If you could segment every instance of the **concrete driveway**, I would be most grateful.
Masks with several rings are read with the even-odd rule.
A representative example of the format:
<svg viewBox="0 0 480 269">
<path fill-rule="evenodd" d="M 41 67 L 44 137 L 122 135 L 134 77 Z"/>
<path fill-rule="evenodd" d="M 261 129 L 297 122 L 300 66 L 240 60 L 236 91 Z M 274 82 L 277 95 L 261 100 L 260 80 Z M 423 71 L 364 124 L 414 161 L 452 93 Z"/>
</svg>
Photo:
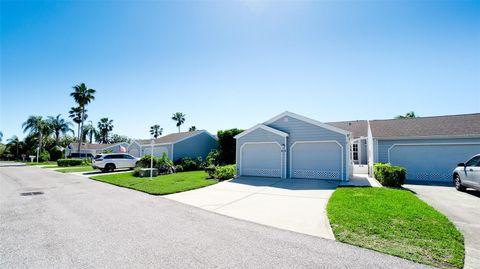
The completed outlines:
<svg viewBox="0 0 480 269">
<path fill-rule="evenodd" d="M 242 177 L 200 189 L 165 196 L 165 198 L 191 205 L 225 215 L 283 229 L 316 236 L 334 240 L 334 236 L 330 227 L 326 213 L 326 203 L 338 185 L 333 182 L 310 180 L 286 179 L 282 180 L 269 178 Z"/>
<path fill-rule="evenodd" d="M 415 192 L 419 198 L 423 200 L 448 217 L 464 235 L 465 241 L 465 253 L 466 255 L 464 268 L 479 268 L 480 262 L 480 192 L 471 190 L 464 192 L 455 191 L 455 187 L 445 186 L 413 185 L 409 184 L 403 186 Z"/>
</svg>

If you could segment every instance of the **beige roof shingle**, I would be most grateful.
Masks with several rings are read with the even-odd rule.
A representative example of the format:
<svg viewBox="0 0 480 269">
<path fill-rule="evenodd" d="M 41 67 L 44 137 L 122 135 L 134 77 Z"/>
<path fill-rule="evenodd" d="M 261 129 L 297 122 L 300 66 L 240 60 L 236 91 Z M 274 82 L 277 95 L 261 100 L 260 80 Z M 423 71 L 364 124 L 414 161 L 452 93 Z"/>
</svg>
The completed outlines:
<svg viewBox="0 0 480 269">
<path fill-rule="evenodd" d="M 443 116 L 425 117 L 402 119 L 378 120 L 374 120 L 370 121 L 371 128 L 373 137 L 385 138 L 402 137 L 419 137 L 442 136 L 476 136 L 480 135 L 480 113 L 476 113 L 474 114 L 452 115 Z"/>
<path fill-rule="evenodd" d="M 329 122 L 325 124 L 331 125 L 338 128 L 351 132 L 353 137 L 355 138 L 360 137 L 366 137 L 368 134 L 368 124 L 366 120 L 358 120 L 354 121 L 350 121 L 334 122 Z"/>
</svg>

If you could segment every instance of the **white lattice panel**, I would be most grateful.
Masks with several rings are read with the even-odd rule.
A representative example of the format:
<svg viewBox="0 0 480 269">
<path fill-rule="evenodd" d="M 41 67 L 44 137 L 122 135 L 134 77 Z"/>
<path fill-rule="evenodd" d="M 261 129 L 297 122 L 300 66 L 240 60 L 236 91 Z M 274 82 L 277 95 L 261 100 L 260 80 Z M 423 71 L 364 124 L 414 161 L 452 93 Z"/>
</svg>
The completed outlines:
<svg viewBox="0 0 480 269">
<path fill-rule="evenodd" d="M 423 172 L 411 173 L 407 172 L 406 178 L 410 180 L 425 181 L 451 181 L 453 176 L 449 173 L 443 172 Z"/>
<path fill-rule="evenodd" d="M 274 177 L 280 177 L 280 169 L 261 169 L 247 168 L 243 170 L 243 175 L 252 176 Z"/>
<path fill-rule="evenodd" d="M 310 170 L 301 170 L 297 169 L 292 171 L 293 177 L 297 178 L 316 179 L 340 179 L 340 171 L 330 171 Z"/>
</svg>

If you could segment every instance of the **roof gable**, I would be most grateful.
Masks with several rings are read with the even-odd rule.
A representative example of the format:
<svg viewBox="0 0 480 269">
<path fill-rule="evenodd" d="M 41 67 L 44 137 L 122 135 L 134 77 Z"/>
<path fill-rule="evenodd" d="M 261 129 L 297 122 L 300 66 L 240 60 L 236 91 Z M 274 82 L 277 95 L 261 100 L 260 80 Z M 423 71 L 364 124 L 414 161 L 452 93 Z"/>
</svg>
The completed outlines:
<svg viewBox="0 0 480 269">
<path fill-rule="evenodd" d="M 271 133 L 273 133 L 283 137 L 287 137 L 289 135 L 286 133 L 281 131 L 270 127 L 263 124 L 257 124 L 251 128 L 242 132 L 234 137 L 236 139 L 240 138 L 258 129 L 262 129 Z"/>
<path fill-rule="evenodd" d="M 282 113 L 265 122 L 264 121 L 264 125 L 268 125 L 286 116 L 294 118 L 301 121 L 306 122 L 313 125 L 338 133 L 346 135 L 350 134 L 350 132 L 346 130 L 341 129 L 331 125 L 314 120 L 294 113 L 287 111 L 286 111 Z"/>
</svg>

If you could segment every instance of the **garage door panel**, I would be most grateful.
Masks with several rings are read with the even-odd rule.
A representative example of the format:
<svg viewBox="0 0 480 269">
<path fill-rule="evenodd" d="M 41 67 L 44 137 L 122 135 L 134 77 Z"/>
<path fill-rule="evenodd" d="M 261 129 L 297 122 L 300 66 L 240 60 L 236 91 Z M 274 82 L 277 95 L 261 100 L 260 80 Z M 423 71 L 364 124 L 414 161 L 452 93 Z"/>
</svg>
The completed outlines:
<svg viewBox="0 0 480 269">
<path fill-rule="evenodd" d="M 297 143 L 292 147 L 291 156 L 292 160 L 291 173 L 293 178 L 324 179 L 341 179 L 342 151 L 340 146 L 333 142 L 318 142 L 314 143 Z"/>
<path fill-rule="evenodd" d="M 244 144 L 241 149 L 242 155 L 241 171 L 241 175 L 250 176 L 277 177 L 281 177 L 281 153 L 279 145 L 275 143 L 261 143 L 257 144 Z"/>
<path fill-rule="evenodd" d="M 444 144 L 446 145 L 396 145 L 391 148 L 389 152 L 390 159 L 389 160 L 392 165 L 404 166 L 407 170 L 406 180 L 431 181 L 446 181 L 450 182 L 452 177 L 452 172 L 458 163 L 463 162 L 480 151 L 480 145 Z"/>
</svg>

